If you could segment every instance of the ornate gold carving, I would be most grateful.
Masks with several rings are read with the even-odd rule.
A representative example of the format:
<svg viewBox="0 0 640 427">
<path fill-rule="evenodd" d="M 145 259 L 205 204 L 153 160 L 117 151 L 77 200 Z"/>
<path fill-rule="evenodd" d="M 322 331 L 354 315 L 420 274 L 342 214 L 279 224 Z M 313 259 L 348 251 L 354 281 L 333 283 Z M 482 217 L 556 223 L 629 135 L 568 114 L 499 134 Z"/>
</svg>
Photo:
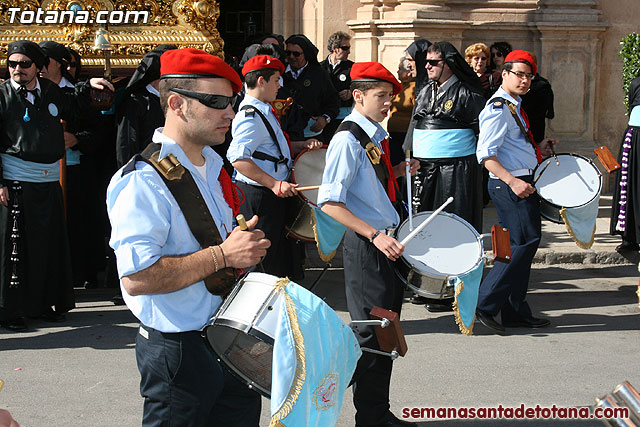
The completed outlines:
<svg viewBox="0 0 640 427">
<path fill-rule="evenodd" d="M 148 11 L 150 15 L 147 23 L 109 25 L 110 38 L 113 48 L 110 61 L 114 67 L 132 68 L 137 66 L 142 56 L 160 44 L 169 43 L 184 47 L 198 48 L 222 57 L 224 44 L 216 27 L 220 12 L 218 4 L 215 0 L 81 0 L 0 0 L 0 65 L 5 64 L 6 48 L 11 41 L 27 39 L 37 42 L 45 40 L 53 40 L 74 48 L 82 57 L 84 67 L 104 67 L 104 55 L 92 49 L 95 33 L 99 26 L 95 22 L 98 11 Z M 36 11 L 39 7 L 46 11 L 55 10 L 63 11 L 72 10 L 72 6 L 88 12 L 94 22 L 85 24 L 73 24 L 65 23 L 54 25 L 35 24 L 31 25 L 10 24 L 8 8 L 18 8 L 22 11 Z"/>
</svg>

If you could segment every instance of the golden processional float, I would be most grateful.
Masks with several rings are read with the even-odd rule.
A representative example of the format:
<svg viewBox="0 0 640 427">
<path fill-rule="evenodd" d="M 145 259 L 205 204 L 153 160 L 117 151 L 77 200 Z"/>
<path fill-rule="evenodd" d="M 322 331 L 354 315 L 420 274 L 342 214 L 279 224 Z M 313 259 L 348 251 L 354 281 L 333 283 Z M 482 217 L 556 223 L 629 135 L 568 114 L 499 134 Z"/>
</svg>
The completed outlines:
<svg viewBox="0 0 640 427">
<path fill-rule="evenodd" d="M 82 68 L 92 75 L 99 74 L 100 69 L 106 70 L 105 76 L 129 76 L 139 63 L 144 54 L 161 44 L 174 44 L 181 48 L 186 47 L 198 48 L 224 58 L 223 48 L 224 44 L 216 27 L 220 11 L 216 0 L 115 0 L 47 0 L 41 1 L 25 0 L 0 0 L 0 65 L 6 67 L 7 45 L 13 41 L 27 39 L 37 43 L 47 40 L 55 41 L 76 50 L 82 58 Z"/>
</svg>

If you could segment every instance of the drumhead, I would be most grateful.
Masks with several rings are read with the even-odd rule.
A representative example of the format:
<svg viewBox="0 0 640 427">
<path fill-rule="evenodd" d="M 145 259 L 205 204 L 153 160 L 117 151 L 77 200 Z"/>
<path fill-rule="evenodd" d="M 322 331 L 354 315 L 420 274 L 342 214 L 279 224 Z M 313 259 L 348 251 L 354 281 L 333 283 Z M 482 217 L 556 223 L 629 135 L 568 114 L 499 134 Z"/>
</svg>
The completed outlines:
<svg viewBox="0 0 640 427">
<path fill-rule="evenodd" d="M 322 182 L 322 178 L 326 160 L 327 147 L 323 147 L 315 150 L 304 150 L 298 155 L 294 162 L 294 168 L 292 172 L 292 181 L 302 187 L 320 185 Z M 318 190 L 308 190 L 310 191 L 299 192 L 300 196 L 308 202 L 315 206 L 317 205 L 318 194 Z"/>
<path fill-rule="evenodd" d="M 410 264 L 414 269 L 435 276 L 460 276 L 474 269 L 482 259 L 483 251 L 483 246 L 479 235 L 473 227 L 463 219 L 453 214 L 441 212 L 420 233 L 407 243 L 403 255 L 404 260 Z M 405 220 L 398 229 L 396 238 L 400 241 L 409 234 L 409 221 Z M 432 212 L 428 211 L 419 213 L 413 217 L 414 228 L 420 225 Z"/>
<path fill-rule="evenodd" d="M 540 197 L 555 206 L 568 208 L 581 206 L 591 201 L 600 193 L 602 185 L 602 179 L 596 166 L 591 160 L 577 154 L 563 153 L 557 155 L 560 166 L 557 165 L 554 158 L 550 157 L 542 161 L 536 168 L 534 172 L 534 179 L 538 177 L 543 169 L 546 168 L 535 185 L 537 191 Z M 549 166 L 545 167 L 549 161 Z"/>
</svg>

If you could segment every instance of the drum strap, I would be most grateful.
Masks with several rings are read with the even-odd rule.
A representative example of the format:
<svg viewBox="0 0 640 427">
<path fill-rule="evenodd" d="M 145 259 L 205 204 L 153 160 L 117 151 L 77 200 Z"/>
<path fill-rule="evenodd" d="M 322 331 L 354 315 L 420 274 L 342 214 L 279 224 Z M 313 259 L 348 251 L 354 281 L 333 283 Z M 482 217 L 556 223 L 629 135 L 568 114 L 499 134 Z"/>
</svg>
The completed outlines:
<svg viewBox="0 0 640 427">
<path fill-rule="evenodd" d="M 274 130 L 264 115 L 255 107 L 251 105 L 246 105 L 241 108 L 241 111 L 246 110 L 247 117 L 256 114 L 260 117 L 277 148 L 279 153 L 279 158 L 267 154 L 256 150 L 252 155 L 253 158 L 270 161 L 274 163 L 275 172 L 277 172 L 279 164 L 283 164 L 288 168 L 288 159 L 283 156 L 281 148 Z"/>
<path fill-rule="evenodd" d="M 162 144 L 150 143 L 142 152 L 133 157 L 123 170 L 123 176 L 135 169 L 136 161 L 142 161 L 152 166 L 158 173 L 178 204 L 192 233 L 202 248 L 218 245 L 223 242 L 217 226 L 191 173 L 178 162 L 177 158 L 172 154 L 162 159 L 158 159 Z M 225 268 L 204 279 L 206 287 L 212 294 L 219 295 L 229 289 L 236 281 L 236 271 L 232 268 Z"/>
<path fill-rule="evenodd" d="M 489 102 L 497 106 L 497 102 L 498 103 L 502 102 L 506 104 L 510 111 L 514 119 L 525 139 L 528 142 L 532 145 L 535 151 L 538 163 L 542 162 L 542 158 L 539 146 L 534 142 L 533 137 L 530 131 L 525 128 L 520 119 L 517 113 L 515 104 L 506 99 L 499 97 L 495 97 L 497 98 L 492 98 Z M 522 114 L 528 127 L 528 121 L 525 113 L 523 109 L 520 110 Z"/>
<path fill-rule="evenodd" d="M 366 152 L 373 167 L 377 177 L 385 189 L 391 201 L 394 202 L 402 200 L 396 180 L 392 181 L 393 191 L 390 187 L 389 182 L 391 165 L 390 163 L 388 145 L 383 155 L 378 148 L 371 140 L 364 130 L 356 123 L 352 121 L 342 121 L 335 133 L 342 131 L 349 131 L 359 142 L 362 147 Z"/>
</svg>

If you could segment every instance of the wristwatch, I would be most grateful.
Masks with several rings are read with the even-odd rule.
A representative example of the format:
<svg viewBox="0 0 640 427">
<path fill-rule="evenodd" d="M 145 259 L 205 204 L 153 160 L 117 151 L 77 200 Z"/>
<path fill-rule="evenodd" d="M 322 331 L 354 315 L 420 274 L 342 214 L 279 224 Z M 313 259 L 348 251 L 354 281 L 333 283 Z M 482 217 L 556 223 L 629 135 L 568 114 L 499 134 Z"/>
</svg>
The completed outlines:
<svg viewBox="0 0 640 427">
<path fill-rule="evenodd" d="M 321 115 L 325 118 L 327 124 L 331 122 L 331 117 L 328 115 L 326 114 Z"/>
<path fill-rule="evenodd" d="M 371 236 L 369 240 L 371 244 L 372 243 L 373 243 L 375 238 L 380 234 L 380 231 L 379 230 L 375 230 L 377 231 Z"/>
</svg>

